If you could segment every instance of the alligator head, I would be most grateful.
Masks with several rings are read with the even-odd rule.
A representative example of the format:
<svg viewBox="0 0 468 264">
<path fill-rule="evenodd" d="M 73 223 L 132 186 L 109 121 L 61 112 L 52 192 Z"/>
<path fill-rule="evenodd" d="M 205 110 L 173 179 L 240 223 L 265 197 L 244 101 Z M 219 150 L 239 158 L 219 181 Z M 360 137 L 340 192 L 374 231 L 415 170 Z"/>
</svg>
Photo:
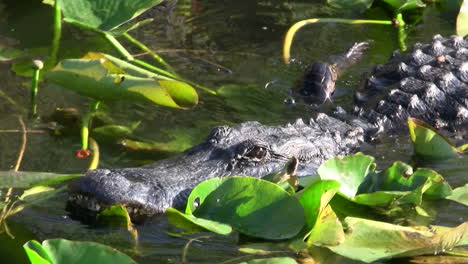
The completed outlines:
<svg viewBox="0 0 468 264">
<path fill-rule="evenodd" d="M 311 119 L 306 125 L 300 118 L 295 123 L 282 126 L 268 126 L 255 122 L 245 122 L 233 127 L 223 126 L 214 128 L 211 133 L 205 141 L 177 157 L 164 160 L 139 168 L 113 169 L 101 169 L 90 171 L 83 177 L 76 180 L 70 186 L 70 199 L 82 207 L 95 211 L 99 211 L 104 206 L 115 204 L 122 204 L 126 205 L 130 213 L 150 215 L 164 212 L 166 208 L 183 206 L 191 189 L 203 180 L 215 177 L 242 175 L 261 177 L 271 172 L 279 169 L 292 157 L 296 157 L 300 161 L 296 174 L 300 176 L 315 174 L 316 170 L 323 161 L 338 155 L 344 155 L 357 150 L 363 139 L 363 129 L 352 126 L 324 114 L 319 114 L 315 119 Z"/>
</svg>

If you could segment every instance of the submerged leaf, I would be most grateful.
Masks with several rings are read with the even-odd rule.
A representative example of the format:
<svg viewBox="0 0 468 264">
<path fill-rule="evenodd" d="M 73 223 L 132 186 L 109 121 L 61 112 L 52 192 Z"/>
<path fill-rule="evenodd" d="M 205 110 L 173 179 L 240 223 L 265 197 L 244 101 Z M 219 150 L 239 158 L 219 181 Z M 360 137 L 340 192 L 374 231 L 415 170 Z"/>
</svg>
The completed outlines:
<svg viewBox="0 0 468 264">
<path fill-rule="evenodd" d="M 274 257 L 272 258 L 266 258 L 256 259 L 250 260 L 246 262 L 241 262 L 238 264 L 297 264 L 297 263 L 293 258 L 287 257 Z"/>
<path fill-rule="evenodd" d="M 352 1 L 334 0 L 327 0 L 327 4 L 328 4 L 333 7 L 343 9 L 351 9 L 360 12 L 364 12 L 369 8 L 371 7 L 374 1 L 375 0 L 356 0 Z"/>
<path fill-rule="evenodd" d="M 427 124 L 422 121 L 412 118 L 408 118 L 408 128 L 410 133 L 410 137 L 414 147 L 415 154 L 428 159 L 446 159 L 457 156 L 459 152 L 455 146 L 445 137 L 433 128 Z"/>
</svg>

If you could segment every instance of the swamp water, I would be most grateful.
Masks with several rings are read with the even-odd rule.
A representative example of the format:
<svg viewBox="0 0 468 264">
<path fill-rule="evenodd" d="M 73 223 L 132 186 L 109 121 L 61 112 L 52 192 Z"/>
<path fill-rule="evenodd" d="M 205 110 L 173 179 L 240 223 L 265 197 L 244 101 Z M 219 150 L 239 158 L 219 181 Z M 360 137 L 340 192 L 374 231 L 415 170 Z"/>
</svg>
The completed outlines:
<svg viewBox="0 0 468 264">
<path fill-rule="evenodd" d="M 343 76 L 337 84 L 338 93 L 333 103 L 349 107 L 352 103 L 352 93 L 363 73 L 370 70 L 373 64 L 385 61 L 393 50 L 398 48 L 397 33 L 392 27 L 373 25 L 346 25 L 328 24 L 312 25 L 302 29 L 296 37 L 292 49 L 294 64 L 286 66 L 280 61 L 282 41 L 288 27 L 298 20 L 315 17 L 375 18 L 384 12 L 378 8 L 362 15 L 334 10 L 317 1 L 212 1 L 179 1 L 177 5 L 168 4 L 151 10 L 142 16 L 156 18 L 154 22 L 139 29 L 131 34 L 160 53 L 181 74 L 189 79 L 218 91 L 218 97 L 200 91 L 200 103 L 192 110 L 184 111 L 127 102 L 109 102 L 104 105 L 110 116 L 120 124 L 141 123 L 135 133 L 138 138 L 172 143 L 181 151 L 203 140 L 214 126 L 253 120 L 272 125 L 284 124 L 300 117 L 306 119 L 312 114 L 309 106 L 302 104 L 286 105 L 287 90 L 302 73 L 307 64 L 315 60 L 325 60 L 346 50 L 355 42 L 373 40 L 371 47 L 359 63 Z M 0 237 L 0 263 L 27 263 L 21 246 L 28 239 L 64 238 L 68 239 L 97 241 L 117 248 L 130 255 L 139 263 L 179 263 L 185 260 L 189 263 L 237 263 L 248 258 L 237 250 L 236 237 L 225 238 L 211 234 L 204 234 L 175 238 L 166 233 L 172 229 L 164 220 L 155 219 L 137 227 L 140 239 L 136 243 L 127 232 L 116 228 L 94 228 L 71 219 L 65 208 L 66 195 L 32 207 L 10 218 L 9 224 L 17 240 L 10 240 L 4 233 Z M 0 2 L 0 45 L 22 50 L 29 60 L 46 55 L 51 38 L 52 10 L 38 1 L 11 1 Z M 26 150 L 20 169 L 26 171 L 44 171 L 66 173 L 84 172 L 88 161 L 76 160 L 73 153 L 80 147 L 79 137 L 71 135 L 59 137 L 46 133 L 28 133 Z M 1 92 L 0 111 L 0 130 L 21 130 L 17 116 L 21 114 L 29 129 L 44 130 L 44 122 L 28 120 L 26 112 L 29 102 L 30 78 L 18 76 L 23 70 L 19 61 L 13 67 L 11 63 L 0 63 Z M 422 21 L 409 34 L 407 43 L 428 42 L 434 34 L 453 35 L 456 10 L 440 10 L 430 7 L 421 16 Z M 84 32 L 64 23 L 60 54 L 60 58 L 79 57 L 88 51 L 113 52 L 98 35 Z M 84 113 L 91 101 L 67 90 L 41 83 L 38 110 L 44 121 L 58 107 L 74 107 Z M 411 151 L 408 136 L 384 138 L 377 145 L 365 146 L 365 153 L 375 156 L 380 167 L 384 168 L 396 160 L 410 161 Z M 101 167 L 121 167 L 142 165 L 164 155 L 133 152 L 112 144 L 101 144 Z M 21 133 L 0 132 L 0 170 L 11 170 L 16 162 L 21 143 Z M 454 188 L 465 184 L 468 171 L 467 157 L 428 165 L 436 168 Z M 453 226 L 467 220 L 467 208 L 447 201 L 435 204 L 438 214 L 436 224 Z M 272 81 L 278 84 L 265 89 L 265 84 Z M 342 258 L 338 263 L 356 263 Z M 188 249 L 184 254 L 184 246 L 189 243 Z M 16 107 L 6 97 L 17 103 Z"/>
</svg>

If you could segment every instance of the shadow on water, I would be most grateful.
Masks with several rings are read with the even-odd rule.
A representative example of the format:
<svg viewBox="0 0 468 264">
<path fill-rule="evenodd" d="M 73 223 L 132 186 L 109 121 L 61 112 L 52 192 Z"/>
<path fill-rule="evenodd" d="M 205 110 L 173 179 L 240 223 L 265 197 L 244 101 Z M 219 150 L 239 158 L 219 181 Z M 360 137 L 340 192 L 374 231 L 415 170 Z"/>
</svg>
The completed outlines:
<svg viewBox="0 0 468 264">
<path fill-rule="evenodd" d="M 284 104 L 288 89 L 312 60 L 328 61 L 329 56 L 343 52 L 355 42 L 373 40 L 371 47 L 360 62 L 342 77 L 337 84 L 338 95 L 333 102 L 349 107 L 352 103 L 351 95 L 362 74 L 370 70 L 371 65 L 385 61 L 391 52 L 398 47 L 395 29 L 382 26 L 357 26 L 330 24 L 313 25 L 299 31 L 292 49 L 294 63 L 289 66 L 283 65 L 280 58 L 282 41 L 286 30 L 293 22 L 312 17 L 356 17 L 358 14 L 343 13 L 312 1 L 218 1 L 214 0 L 194 1 L 179 0 L 178 5 L 167 4 L 149 11 L 145 16 L 155 17 L 155 22 L 131 33 L 160 53 L 184 76 L 218 91 L 219 97 L 200 92 L 200 104 L 194 110 L 182 111 L 126 102 L 110 102 L 105 105 L 113 118 L 124 124 L 142 120 L 136 133 L 138 137 L 165 142 L 174 140 L 181 151 L 203 140 L 214 125 L 232 125 L 250 119 L 273 125 L 292 122 L 297 118 L 309 118 L 312 112 L 309 106 L 302 104 L 292 106 Z M 166 234 L 172 228 L 164 221 L 155 220 L 138 227 L 141 240 L 136 244 L 123 230 L 95 229 L 70 219 L 65 209 L 65 197 L 37 205 L 11 218 L 12 222 L 25 229 L 13 228 L 15 235 L 30 229 L 37 240 L 55 237 L 105 242 L 130 254 L 141 263 L 178 263 L 181 259 L 182 249 L 191 237 L 174 238 Z M 9 1 L 0 2 L 0 44 L 22 49 L 28 55 L 45 56 L 51 37 L 51 10 L 37 1 Z M 58 138 L 48 133 L 28 135 L 28 145 L 21 169 L 33 171 L 82 172 L 87 165 L 74 159 L 72 152 L 79 148 L 79 139 L 74 137 Z M 240 256 L 235 245 L 237 238 L 210 236 L 193 242 L 189 249 L 189 263 L 214 263 Z M 79 57 L 89 50 L 110 50 L 95 34 L 85 33 L 65 24 L 60 57 Z M 409 43 L 428 41 L 433 34 L 453 35 L 453 21 L 447 21 L 448 14 L 429 7 L 422 17 L 422 23 L 417 25 L 407 39 Z M 46 117 L 57 107 L 75 107 L 82 111 L 88 108 L 89 100 L 64 89 L 44 86 L 39 99 L 39 112 Z M 407 161 L 411 159 L 407 137 L 382 139 L 379 144 L 367 147 L 366 151 L 376 156 L 378 162 L 384 166 L 397 159 Z M 10 64 L 1 63 L 0 68 L 1 90 L 24 107 L 28 105 L 29 78 L 19 77 L 9 70 Z M 140 156 L 115 146 L 103 146 L 101 167 L 135 166 L 156 158 L 145 156 L 143 162 Z M 8 170 L 15 163 L 21 135 L 0 133 L 0 149 L 9 151 L 0 152 L 0 170 Z M 465 184 L 468 160 L 464 158 L 453 163 L 445 163 L 437 167 L 453 186 Z M 466 221 L 467 213 L 461 206 L 449 204 L 442 209 L 438 223 L 448 225 Z M 0 103 L 0 119 L 3 129 L 18 129 L 17 109 L 2 99 Z M 1 259 L 12 256 L 10 248 L 17 248 L 32 235 L 11 242 L 5 237 L 0 237 Z M 8 258 L 8 263 L 26 263 L 21 248 L 13 253 L 17 258 Z M 384 12 L 378 8 L 360 16 L 372 18 Z M 264 89 L 265 83 L 275 80 L 278 85 Z M 355 263 L 346 259 L 338 263 Z"/>
</svg>

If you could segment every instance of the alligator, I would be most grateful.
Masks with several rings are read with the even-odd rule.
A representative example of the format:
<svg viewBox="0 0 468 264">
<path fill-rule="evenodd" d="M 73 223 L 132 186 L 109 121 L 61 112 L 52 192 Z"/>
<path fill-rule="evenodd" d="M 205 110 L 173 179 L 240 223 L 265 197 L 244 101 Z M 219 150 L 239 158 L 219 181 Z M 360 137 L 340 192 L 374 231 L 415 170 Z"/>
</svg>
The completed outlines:
<svg viewBox="0 0 468 264">
<path fill-rule="evenodd" d="M 279 169 L 292 157 L 298 158 L 299 164 L 296 172 L 298 177 L 314 174 L 319 166 L 326 160 L 336 156 L 342 156 L 359 151 L 361 144 L 387 133 L 401 133 L 404 129 L 408 117 L 418 118 L 437 128 L 455 132 L 465 131 L 468 126 L 468 37 L 453 36 L 448 38 L 436 35 L 429 44 L 416 44 L 406 52 L 394 51 L 388 62 L 376 66 L 367 79 L 364 86 L 356 92 L 356 105 L 347 111 L 339 106 L 328 113 L 317 113 L 309 120 L 305 122 L 299 119 L 293 123 L 281 126 L 267 126 L 254 121 L 244 122 L 232 127 L 222 126 L 214 128 L 206 140 L 178 156 L 137 168 L 101 169 L 89 171 L 69 185 L 69 203 L 97 212 L 106 206 L 114 204 L 124 204 L 132 217 L 153 215 L 162 213 L 169 207 L 179 208 L 183 206 L 192 188 L 202 181 L 210 178 L 237 175 L 245 175 L 260 177 Z M 303 76 L 315 76 L 318 74 L 306 74 Z M 306 84 L 314 81 L 304 80 Z"/>
</svg>

